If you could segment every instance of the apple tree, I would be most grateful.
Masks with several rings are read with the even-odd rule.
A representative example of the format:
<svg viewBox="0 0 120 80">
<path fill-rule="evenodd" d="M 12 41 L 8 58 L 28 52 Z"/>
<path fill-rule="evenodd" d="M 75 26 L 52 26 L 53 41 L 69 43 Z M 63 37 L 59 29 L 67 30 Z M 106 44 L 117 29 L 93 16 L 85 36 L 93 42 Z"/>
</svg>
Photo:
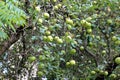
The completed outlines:
<svg viewBox="0 0 120 80">
<path fill-rule="evenodd" d="M 49 80 L 95 80 L 116 80 L 120 79 L 120 21 L 120 0 L 18 0 L 1 0 L 0 3 L 0 79 L 21 80 L 25 80 L 40 79 L 45 77 Z"/>
</svg>

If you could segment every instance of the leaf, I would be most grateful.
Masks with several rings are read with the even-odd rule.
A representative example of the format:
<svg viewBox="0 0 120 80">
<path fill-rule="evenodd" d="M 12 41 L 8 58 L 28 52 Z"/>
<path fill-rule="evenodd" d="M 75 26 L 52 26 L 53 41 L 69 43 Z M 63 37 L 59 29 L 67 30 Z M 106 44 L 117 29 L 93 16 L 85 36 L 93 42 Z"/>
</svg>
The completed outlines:
<svg viewBox="0 0 120 80">
<path fill-rule="evenodd" d="M 8 36 L 6 33 L 0 30 L 0 38 L 6 39 Z"/>
</svg>

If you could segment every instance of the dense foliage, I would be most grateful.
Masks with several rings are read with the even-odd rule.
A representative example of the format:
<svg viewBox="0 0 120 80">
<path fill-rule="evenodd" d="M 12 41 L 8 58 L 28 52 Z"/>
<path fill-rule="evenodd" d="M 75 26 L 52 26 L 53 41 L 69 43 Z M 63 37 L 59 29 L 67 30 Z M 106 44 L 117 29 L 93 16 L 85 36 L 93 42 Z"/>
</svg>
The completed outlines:
<svg viewBox="0 0 120 80">
<path fill-rule="evenodd" d="M 35 73 L 37 78 L 47 77 L 50 80 L 61 80 L 65 78 L 69 80 L 109 80 L 120 79 L 120 39 L 120 0 L 18 0 L 2 0 L 0 3 L 0 61 L 0 78 L 3 80 L 7 78 L 11 80 L 16 80 L 18 75 L 23 74 L 27 74 L 23 71 L 24 69 L 28 70 L 29 77 L 27 78 L 31 79 L 33 78 L 32 71 L 33 66 L 37 64 L 37 73 Z"/>
</svg>

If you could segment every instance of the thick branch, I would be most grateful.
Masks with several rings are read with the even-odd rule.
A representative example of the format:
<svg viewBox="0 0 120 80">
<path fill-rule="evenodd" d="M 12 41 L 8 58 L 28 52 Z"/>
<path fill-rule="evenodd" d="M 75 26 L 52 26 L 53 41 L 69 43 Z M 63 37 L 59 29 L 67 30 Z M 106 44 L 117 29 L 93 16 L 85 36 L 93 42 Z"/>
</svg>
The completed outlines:
<svg viewBox="0 0 120 80">
<path fill-rule="evenodd" d="M 8 40 L 9 41 L 5 41 L 2 45 L 3 46 L 0 46 L 1 47 L 0 50 L 0 55 L 2 55 L 5 51 L 9 49 L 9 47 L 17 41 L 18 41 L 19 37 L 20 39 L 20 35 L 22 32 L 22 28 L 24 27 L 21 27 L 17 29 L 16 32 L 17 33 L 12 34 Z"/>
</svg>

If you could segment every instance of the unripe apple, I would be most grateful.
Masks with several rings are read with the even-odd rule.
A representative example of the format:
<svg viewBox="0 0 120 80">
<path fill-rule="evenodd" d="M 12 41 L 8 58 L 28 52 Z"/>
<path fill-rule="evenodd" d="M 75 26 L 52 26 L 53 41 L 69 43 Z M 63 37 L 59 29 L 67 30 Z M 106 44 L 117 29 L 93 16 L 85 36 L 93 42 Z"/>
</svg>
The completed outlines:
<svg viewBox="0 0 120 80">
<path fill-rule="evenodd" d="M 104 75 L 107 76 L 108 75 L 108 71 L 104 71 Z"/>
<path fill-rule="evenodd" d="M 102 52 L 102 55 L 106 54 L 106 51 L 104 49 Z"/>
<path fill-rule="evenodd" d="M 57 39 L 57 43 L 62 44 L 63 42 L 63 40 L 61 39 Z"/>
<path fill-rule="evenodd" d="M 93 1 L 93 4 L 97 4 L 97 1 Z"/>
<path fill-rule="evenodd" d="M 43 14 L 44 18 L 48 19 L 50 16 L 48 13 L 45 13 Z"/>
<path fill-rule="evenodd" d="M 38 22 L 42 24 L 43 22 L 43 20 L 42 19 L 37 20 L 40 21 Z"/>
<path fill-rule="evenodd" d="M 104 75 L 104 71 L 102 70 L 101 70 L 98 72 L 102 75 Z"/>
<path fill-rule="evenodd" d="M 46 31 L 45 33 L 46 35 L 50 35 L 52 33 L 50 31 Z"/>
<path fill-rule="evenodd" d="M 96 68 L 95 70 L 97 73 L 100 72 L 100 69 Z"/>
<path fill-rule="evenodd" d="M 36 6 L 35 9 L 36 11 L 40 12 L 40 6 Z"/>
<path fill-rule="evenodd" d="M 38 71 L 37 73 L 38 77 L 39 75 L 40 77 L 44 75 L 45 74 L 41 71 Z"/>
<path fill-rule="evenodd" d="M 80 50 L 84 50 L 84 46 L 80 46 Z"/>
<path fill-rule="evenodd" d="M 68 68 L 70 66 L 70 62 L 67 62 L 66 65 Z"/>
<path fill-rule="evenodd" d="M 120 45 L 120 40 L 118 40 L 116 41 L 115 42 L 116 45 Z"/>
<path fill-rule="evenodd" d="M 75 54 L 76 53 L 76 49 L 71 49 L 70 52 L 70 54 Z"/>
<path fill-rule="evenodd" d="M 32 62 L 36 60 L 36 57 L 35 56 L 32 56 L 28 57 L 28 59 L 31 63 Z"/>
<path fill-rule="evenodd" d="M 112 38 L 112 41 L 116 41 L 117 39 L 116 35 L 115 37 L 114 35 Z"/>
<path fill-rule="evenodd" d="M 73 25 L 73 20 L 69 19 L 71 18 L 66 18 L 66 23 L 72 25 Z"/>
<path fill-rule="evenodd" d="M 59 38 L 58 36 L 55 36 L 54 40 L 55 39 L 56 42 Z"/>
<path fill-rule="evenodd" d="M 54 10 L 58 10 L 58 6 L 56 6 L 58 5 L 54 6 Z"/>
<path fill-rule="evenodd" d="M 85 25 L 87 21 L 85 20 L 81 20 L 80 22 L 83 27 Z"/>
<path fill-rule="evenodd" d="M 93 44 L 92 42 L 91 42 L 89 42 L 89 46 L 91 46 L 92 48 Z"/>
<path fill-rule="evenodd" d="M 92 24 L 88 22 L 87 23 L 86 21 L 85 26 L 87 29 L 91 28 Z"/>
<path fill-rule="evenodd" d="M 91 71 L 91 74 L 94 75 L 97 73 L 95 71 Z"/>
<path fill-rule="evenodd" d="M 61 50 L 61 53 L 64 54 L 66 53 L 65 50 Z"/>
<path fill-rule="evenodd" d="M 47 36 L 43 36 L 43 40 L 46 41 L 47 41 Z"/>
<path fill-rule="evenodd" d="M 117 77 L 116 74 L 112 74 L 108 77 L 112 78 L 116 78 Z"/>
<path fill-rule="evenodd" d="M 71 42 L 72 39 L 71 36 L 66 36 L 65 39 L 67 43 Z"/>
<path fill-rule="evenodd" d="M 58 1 L 56 0 L 52 0 L 54 3 Z"/>
<path fill-rule="evenodd" d="M 49 42 L 53 41 L 53 37 L 52 36 L 48 36 L 47 39 L 48 42 L 51 41 Z"/>
<path fill-rule="evenodd" d="M 68 30 L 71 30 L 72 28 L 72 26 L 71 25 L 67 25 Z"/>
<path fill-rule="evenodd" d="M 75 65 L 76 64 L 75 60 L 70 60 L 70 65 Z"/>
<path fill-rule="evenodd" d="M 115 62 L 116 64 L 120 64 L 120 57 L 116 57 L 118 58 L 115 58 Z"/>
<path fill-rule="evenodd" d="M 92 29 L 87 29 L 87 33 L 92 33 Z"/>
<path fill-rule="evenodd" d="M 38 66 L 39 69 L 42 69 L 46 66 L 42 63 L 40 63 Z"/>
<path fill-rule="evenodd" d="M 45 56 L 43 55 L 39 55 L 39 60 L 41 61 L 45 60 Z"/>
<path fill-rule="evenodd" d="M 57 6 L 59 7 L 57 8 L 61 8 L 62 4 L 59 3 Z"/>
<path fill-rule="evenodd" d="M 112 24 L 114 22 L 110 19 L 108 19 L 107 22 L 108 24 Z"/>
</svg>

